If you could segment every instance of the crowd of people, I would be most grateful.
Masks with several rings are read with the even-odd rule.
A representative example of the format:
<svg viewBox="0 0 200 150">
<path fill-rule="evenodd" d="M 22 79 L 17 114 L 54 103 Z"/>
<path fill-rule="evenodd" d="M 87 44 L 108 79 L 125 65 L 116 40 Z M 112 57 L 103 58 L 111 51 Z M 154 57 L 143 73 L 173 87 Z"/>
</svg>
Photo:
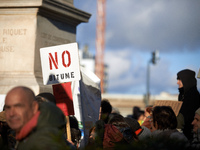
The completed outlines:
<svg viewBox="0 0 200 150">
<path fill-rule="evenodd" d="M 200 149 L 200 95 L 197 88 L 197 82 L 194 71 L 187 69 L 177 72 L 177 82 L 179 92 L 178 101 L 182 101 L 182 105 L 178 115 L 176 116 L 173 109 L 169 106 L 147 106 L 144 111 L 135 105 L 133 110 L 133 114 L 128 116 L 122 116 L 119 112 L 113 111 L 113 108 L 108 99 L 102 99 L 99 114 L 99 118 L 92 127 L 89 132 L 89 136 L 87 142 L 84 147 L 80 147 L 81 135 L 81 130 L 79 129 L 78 122 L 75 116 L 69 116 L 70 122 L 70 127 L 71 139 L 67 139 L 66 126 L 67 120 L 61 109 L 56 106 L 55 97 L 50 93 L 41 93 L 36 96 L 30 88 L 23 86 L 17 86 L 10 90 L 6 95 L 4 109 L 0 114 L 0 150 L 71 150 L 84 149 L 88 150 L 99 149 L 111 150 L 118 149 L 134 149 L 138 150 L 143 149 L 171 149 L 179 149 L 186 150 L 195 149 Z"/>
</svg>

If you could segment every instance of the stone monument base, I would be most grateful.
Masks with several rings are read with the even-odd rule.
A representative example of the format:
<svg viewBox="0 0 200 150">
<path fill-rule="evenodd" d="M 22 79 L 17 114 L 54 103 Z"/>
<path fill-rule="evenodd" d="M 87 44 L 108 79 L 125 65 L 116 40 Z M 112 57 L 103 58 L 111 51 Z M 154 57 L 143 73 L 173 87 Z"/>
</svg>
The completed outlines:
<svg viewBox="0 0 200 150">
<path fill-rule="evenodd" d="M 42 75 L 40 55 L 40 48 L 58 45 L 71 43 L 76 42 L 76 26 L 82 22 L 87 22 L 91 15 L 87 13 L 77 9 L 73 5 L 73 0 L 18 0 L 17 2 L 12 0 L 3 0 L 0 4 L 0 49 L 0 94 L 5 94 L 12 88 L 16 86 L 25 86 L 30 87 L 34 91 L 36 95 L 42 92 L 52 92 L 52 85 L 43 85 L 43 80 Z"/>
</svg>

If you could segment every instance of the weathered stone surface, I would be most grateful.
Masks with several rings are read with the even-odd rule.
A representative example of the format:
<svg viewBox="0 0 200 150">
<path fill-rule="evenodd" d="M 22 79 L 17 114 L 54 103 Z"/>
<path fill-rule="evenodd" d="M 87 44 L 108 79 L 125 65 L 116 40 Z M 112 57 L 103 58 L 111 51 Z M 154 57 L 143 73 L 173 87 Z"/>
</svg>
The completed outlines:
<svg viewBox="0 0 200 150">
<path fill-rule="evenodd" d="M 36 94 L 40 92 L 47 91 L 51 92 L 52 90 L 51 86 L 44 86 L 42 82 L 42 77 L 40 57 L 39 49 L 43 47 L 51 46 L 76 42 L 76 26 L 82 22 L 87 22 L 91 15 L 73 7 L 73 0 L 0 0 L 0 64 L 0 94 L 6 94 L 8 90 L 15 86 L 20 85 L 24 85 L 29 87 L 33 89 Z"/>
</svg>

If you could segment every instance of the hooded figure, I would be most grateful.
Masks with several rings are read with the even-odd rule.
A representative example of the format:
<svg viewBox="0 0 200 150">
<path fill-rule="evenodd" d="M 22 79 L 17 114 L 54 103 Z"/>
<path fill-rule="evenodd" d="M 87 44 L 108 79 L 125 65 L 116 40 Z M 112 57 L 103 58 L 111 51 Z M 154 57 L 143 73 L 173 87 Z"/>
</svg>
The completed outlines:
<svg viewBox="0 0 200 150">
<path fill-rule="evenodd" d="M 184 124 L 180 125 L 179 119 L 180 120 L 182 119 L 177 118 L 178 120 L 178 127 L 180 126 L 184 127 L 182 129 L 185 135 L 189 140 L 192 139 L 192 130 L 193 128 L 191 124 L 193 120 L 195 113 L 195 112 L 200 106 L 200 97 L 199 93 L 197 89 L 197 81 L 195 77 L 195 72 L 191 70 L 187 69 L 186 69 L 177 73 L 177 81 L 178 79 L 177 85 L 179 81 L 180 83 L 181 81 L 182 86 L 179 85 L 179 93 L 178 100 L 183 102 L 183 103 L 178 116 L 183 116 L 184 122 Z"/>
</svg>

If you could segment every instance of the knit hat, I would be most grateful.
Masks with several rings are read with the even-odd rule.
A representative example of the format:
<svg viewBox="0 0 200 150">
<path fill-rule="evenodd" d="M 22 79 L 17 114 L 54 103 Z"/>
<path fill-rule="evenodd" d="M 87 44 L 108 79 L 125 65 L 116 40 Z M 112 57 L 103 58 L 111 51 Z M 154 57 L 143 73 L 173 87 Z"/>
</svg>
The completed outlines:
<svg viewBox="0 0 200 150">
<path fill-rule="evenodd" d="M 141 125 L 142 130 L 143 131 L 139 133 L 141 134 L 138 135 L 139 140 L 143 140 L 143 139 L 151 137 L 151 133 L 150 129 L 146 128 L 148 127 L 142 126 Z"/>
<path fill-rule="evenodd" d="M 141 127 L 137 120 L 133 118 L 127 117 L 125 117 L 125 120 L 127 123 L 131 128 L 133 132 L 134 132 L 141 128 Z"/>
<path fill-rule="evenodd" d="M 198 108 L 195 113 L 199 115 L 200 117 L 200 108 Z"/>
<path fill-rule="evenodd" d="M 49 93 L 49 92 L 39 93 L 36 97 L 38 97 L 38 99 L 41 99 L 41 101 L 46 101 L 46 102 L 49 101 L 53 103 L 56 104 L 56 100 L 54 96 L 52 93 Z M 39 97 L 41 97 L 39 98 Z"/>
<path fill-rule="evenodd" d="M 1 111 L 3 112 L 0 112 L 0 121 L 2 122 L 6 122 L 5 111 Z"/>
</svg>

